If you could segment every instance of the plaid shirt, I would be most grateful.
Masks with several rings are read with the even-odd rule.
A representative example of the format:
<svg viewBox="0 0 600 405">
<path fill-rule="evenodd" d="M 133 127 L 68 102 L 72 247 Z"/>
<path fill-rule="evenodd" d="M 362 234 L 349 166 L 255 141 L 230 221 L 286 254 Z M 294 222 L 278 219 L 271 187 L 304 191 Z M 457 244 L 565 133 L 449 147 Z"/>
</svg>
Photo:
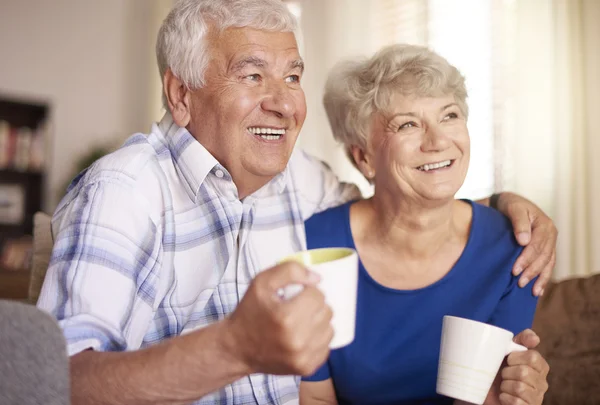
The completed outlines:
<svg viewBox="0 0 600 405">
<path fill-rule="evenodd" d="M 193 331 L 223 319 L 234 310 L 257 273 L 273 265 L 281 256 L 306 248 L 303 221 L 315 213 L 359 196 L 355 186 L 341 184 L 324 164 L 299 151 L 294 152 L 286 170 L 258 191 L 241 201 L 229 173 L 185 128 L 177 127 L 168 113 L 158 125 L 153 125 L 151 133 L 134 135 L 117 151 L 101 159 L 75 179 L 55 212 L 52 223 L 55 247 L 38 306 L 56 317 L 64 332 L 71 355 L 89 348 L 100 351 L 122 351 L 143 348 L 172 337 Z M 298 402 L 298 377 L 263 375 L 245 377 L 200 400 L 196 404 L 289 404 Z"/>
</svg>

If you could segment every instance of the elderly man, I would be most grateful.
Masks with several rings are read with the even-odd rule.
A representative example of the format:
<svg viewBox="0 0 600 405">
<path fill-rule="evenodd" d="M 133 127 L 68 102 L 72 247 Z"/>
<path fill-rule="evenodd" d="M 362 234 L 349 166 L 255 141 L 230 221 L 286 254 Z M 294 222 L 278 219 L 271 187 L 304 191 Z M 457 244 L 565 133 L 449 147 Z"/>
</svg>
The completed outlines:
<svg viewBox="0 0 600 405">
<path fill-rule="evenodd" d="M 305 99 L 300 83 L 304 68 L 294 36 L 295 20 L 280 0 L 186 0 L 178 2 L 163 24 L 158 37 L 157 52 L 167 113 L 148 135 L 133 135 L 121 149 L 103 158 L 75 179 L 52 219 L 55 242 L 52 260 L 38 305 L 57 317 L 66 337 L 71 357 L 72 397 L 75 404 L 255 403 L 264 404 L 297 403 L 297 375 L 312 373 L 328 356 L 331 312 L 315 284 L 318 278 L 299 265 L 289 264 L 274 266 L 283 255 L 305 248 L 303 221 L 315 213 L 359 196 L 355 187 L 341 184 L 323 164 L 302 153 L 291 153 L 306 115 Z M 553 225 L 534 205 L 514 195 L 501 195 L 499 204 L 526 235 L 533 226 L 531 246 L 524 251 L 521 264 L 530 279 L 551 261 L 556 235 Z M 276 290 L 292 282 L 306 286 L 294 299 L 281 301 Z M 536 255 L 545 245 L 549 250 Z"/>
</svg>

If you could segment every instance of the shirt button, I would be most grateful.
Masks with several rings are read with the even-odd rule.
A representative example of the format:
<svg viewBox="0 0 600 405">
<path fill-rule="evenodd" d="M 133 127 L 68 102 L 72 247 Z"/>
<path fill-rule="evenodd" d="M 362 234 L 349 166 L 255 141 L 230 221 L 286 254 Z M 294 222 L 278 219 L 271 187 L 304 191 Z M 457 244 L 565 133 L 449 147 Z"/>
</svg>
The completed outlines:
<svg viewBox="0 0 600 405">
<path fill-rule="evenodd" d="M 221 170 L 216 170 L 215 175 L 219 178 L 223 178 L 224 176 L 224 172 Z"/>
</svg>

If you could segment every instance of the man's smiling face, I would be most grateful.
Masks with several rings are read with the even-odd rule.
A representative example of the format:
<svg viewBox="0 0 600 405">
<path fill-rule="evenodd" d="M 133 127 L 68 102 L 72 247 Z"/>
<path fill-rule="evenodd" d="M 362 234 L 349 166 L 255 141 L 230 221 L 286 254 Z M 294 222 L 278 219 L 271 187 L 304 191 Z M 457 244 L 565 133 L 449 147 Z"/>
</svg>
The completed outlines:
<svg viewBox="0 0 600 405">
<path fill-rule="evenodd" d="M 241 198 L 259 188 L 285 169 L 306 116 L 305 96 L 300 84 L 303 68 L 294 34 L 290 32 L 275 32 L 246 28 L 229 28 L 220 33 L 214 33 L 207 38 L 210 61 L 204 76 L 205 87 L 190 92 L 190 121 L 186 128 L 230 173 L 238 189 Z"/>
</svg>

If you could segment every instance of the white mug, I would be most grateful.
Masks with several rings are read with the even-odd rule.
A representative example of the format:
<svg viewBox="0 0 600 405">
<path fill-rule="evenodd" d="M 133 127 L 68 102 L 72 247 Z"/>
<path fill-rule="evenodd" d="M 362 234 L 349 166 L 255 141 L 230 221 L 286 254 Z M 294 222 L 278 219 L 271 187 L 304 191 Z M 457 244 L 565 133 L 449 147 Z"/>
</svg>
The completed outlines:
<svg viewBox="0 0 600 405">
<path fill-rule="evenodd" d="M 513 342 L 513 333 L 507 330 L 480 322 L 452 316 L 444 316 L 440 349 L 436 392 L 439 394 L 475 404 L 483 404 L 505 356 L 516 351 L 526 351 L 527 348 Z"/>
<path fill-rule="evenodd" d="M 293 261 L 299 262 L 315 273 L 319 275 L 321 279 L 317 286 L 325 296 L 325 300 L 333 312 L 333 317 L 331 322 L 334 332 L 334 336 L 329 346 L 332 350 L 349 344 L 354 340 L 355 332 L 356 310 L 358 279 L 358 256 L 356 250 L 349 248 L 322 248 L 303 251 L 285 258 L 280 262 Z M 299 285 L 289 285 L 279 293 L 283 298 L 289 299 L 298 294 L 303 288 Z"/>
</svg>

